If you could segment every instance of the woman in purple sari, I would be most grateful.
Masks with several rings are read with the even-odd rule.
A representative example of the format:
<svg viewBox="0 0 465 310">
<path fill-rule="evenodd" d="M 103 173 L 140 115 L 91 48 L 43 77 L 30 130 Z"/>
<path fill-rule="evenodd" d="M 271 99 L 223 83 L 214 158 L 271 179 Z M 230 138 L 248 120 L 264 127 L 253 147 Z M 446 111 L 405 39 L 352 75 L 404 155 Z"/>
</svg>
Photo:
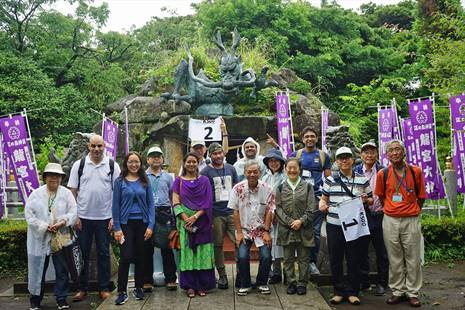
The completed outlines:
<svg viewBox="0 0 465 310">
<path fill-rule="evenodd" d="M 212 192 L 210 183 L 207 177 L 199 175 L 198 168 L 199 161 L 197 156 L 193 153 L 189 153 L 184 157 L 183 164 L 182 175 L 176 178 L 172 186 L 174 211 L 177 218 L 177 228 L 180 233 L 180 256 L 179 260 L 180 278 L 180 287 L 186 290 L 187 296 L 191 298 L 195 297 L 196 291 L 199 296 L 205 296 L 207 291 L 216 287 L 216 282 L 214 270 L 214 259 L 212 227 Z"/>
</svg>

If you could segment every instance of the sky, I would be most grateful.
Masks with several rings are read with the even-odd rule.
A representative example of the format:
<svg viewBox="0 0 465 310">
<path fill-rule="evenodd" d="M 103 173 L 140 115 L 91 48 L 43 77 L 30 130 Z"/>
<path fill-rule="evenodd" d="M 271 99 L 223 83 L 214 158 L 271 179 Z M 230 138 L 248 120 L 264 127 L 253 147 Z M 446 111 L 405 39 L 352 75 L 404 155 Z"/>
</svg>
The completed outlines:
<svg viewBox="0 0 465 310">
<path fill-rule="evenodd" d="M 108 3 L 110 11 L 110 15 L 106 25 L 102 31 L 114 31 L 125 32 L 131 29 L 132 25 L 138 28 L 142 26 L 154 16 L 163 17 L 171 16 L 170 11 L 175 10 L 178 15 L 184 15 L 193 14 L 194 12 L 190 5 L 192 3 L 198 3 L 202 0 L 105 0 L 94 0 L 94 5 L 100 5 L 104 2 Z M 361 4 L 371 2 L 378 4 L 394 4 L 400 2 L 400 0 L 338 0 L 339 5 L 347 9 L 355 9 L 359 8 Z M 73 14 L 73 8 L 65 0 L 60 0 L 51 7 L 65 14 Z M 308 0 L 312 5 L 319 6 L 321 0 Z M 463 6 L 465 4 L 465 0 L 461 0 Z M 161 11 L 165 7 L 168 11 Z"/>
</svg>

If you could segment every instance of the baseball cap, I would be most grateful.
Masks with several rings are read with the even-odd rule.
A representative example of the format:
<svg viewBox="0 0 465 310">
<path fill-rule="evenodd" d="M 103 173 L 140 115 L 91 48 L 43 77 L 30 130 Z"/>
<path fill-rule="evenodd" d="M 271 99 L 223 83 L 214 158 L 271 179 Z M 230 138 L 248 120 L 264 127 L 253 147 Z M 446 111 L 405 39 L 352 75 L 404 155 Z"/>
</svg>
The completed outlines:
<svg viewBox="0 0 465 310">
<path fill-rule="evenodd" d="M 222 145 L 216 142 L 213 142 L 208 148 L 208 153 L 211 154 L 216 151 L 221 150 L 222 152 L 223 148 Z"/>
<path fill-rule="evenodd" d="M 336 152 L 335 157 L 337 158 L 341 155 L 347 154 L 353 156 L 353 154 L 350 148 L 344 146 L 339 148 L 338 148 Z"/>
<path fill-rule="evenodd" d="M 162 155 L 163 155 L 163 152 L 159 146 L 154 146 L 150 148 L 147 153 L 147 156 L 149 156 L 154 153 L 158 153 Z"/>
<path fill-rule="evenodd" d="M 205 146 L 205 141 L 201 140 L 192 140 L 191 143 L 191 147 L 196 147 L 194 146 L 200 145 Z"/>
<path fill-rule="evenodd" d="M 371 140 L 367 142 L 362 145 L 360 150 L 363 151 L 368 148 L 373 148 L 377 149 L 377 147 L 376 143 L 372 140 Z"/>
</svg>

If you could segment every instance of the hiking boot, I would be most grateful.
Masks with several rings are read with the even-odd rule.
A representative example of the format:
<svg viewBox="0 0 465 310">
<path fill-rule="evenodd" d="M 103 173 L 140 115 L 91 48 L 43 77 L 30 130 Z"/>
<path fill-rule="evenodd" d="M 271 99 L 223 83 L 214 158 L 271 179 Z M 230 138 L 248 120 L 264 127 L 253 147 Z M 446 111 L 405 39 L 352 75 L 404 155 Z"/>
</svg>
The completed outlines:
<svg viewBox="0 0 465 310">
<path fill-rule="evenodd" d="M 117 297 L 115 301 L 115 305 L 121 305 L 125 304 L 128 300 L 128 296 L 126 292 L 119 292 Z"/>
<path fill-rule="evenodd" d="M 290 284 L 287 288 L 287 294 L 291 295 L 296 294 L 297 290 L 297 289 L 296 285 L 292 284 Z"/>
<path fill-rule="evenodd" d="M 31 302 L 30 305 L 30 310 L 39 310 L 41 309 L 40 304 L 41 303 Z"/>
<path fill-rule="evenodd" d="M 307 288 L 304 286 L 298 286 L 297 289 L 297 294 L 300 295 L 305 295 L 307 292 Z"/>
<path fill-rule="evenodd" d="M 226 275 L 221 275 L 218 280 L 217 283 L 218 289 L 228 289 L 228 279 Z"/>
<path fill-rule="evenodd" d="M 61 301 L 57 301 L 57 307 L 59 310 L 64 309 L 68 309 L 70 308 L 69 304 L 65 301 L 67 300 L 59 300 Z"/>
<path fill-rule="evenodd" d="M 262 285 L 258 287 L 259 292 L 262 294 L 268 295 L 266 294 L 271 294 L 271 291 L 268 285 Z"/>
<path fill-rule="evenodd" d="M 237 295 L 240 296 L 245 296 L 253 289 L 250 287 L 246 288 L 239 288 L 237 292 Z"/>
<path fill-rule="evenodd" d="M 143 300 L 144 298 L 144 293 L 142 289 L 143 288 L 135 288 L 133 291 L 133 295 L 136 300 Z"/>
</svg>

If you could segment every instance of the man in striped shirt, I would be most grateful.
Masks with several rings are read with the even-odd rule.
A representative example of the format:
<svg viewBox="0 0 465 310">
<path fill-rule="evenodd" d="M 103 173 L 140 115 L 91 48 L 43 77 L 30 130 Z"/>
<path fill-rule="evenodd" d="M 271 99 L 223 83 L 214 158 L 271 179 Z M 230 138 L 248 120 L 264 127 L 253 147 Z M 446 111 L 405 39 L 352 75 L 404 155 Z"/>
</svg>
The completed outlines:
<svg viewBox="0 0 465 310">
<path fill-rule="evenodd" d="M 356 197 L 360 197 L 365 205 L 370 205 L 373 203 L 372 192 L 369 182 L 365 176 L 352 171 L 352 166 L 354 162 L 353 154 L 350 148 L 346 147 L 341 147 L 336 152 L 336 163 L 341 170 L 326 178 L 323 188 L 322 195 L 319 204 L 319 208 L 323 213 L 327 213 L 327 222 L 326 227 L 328 248 L 330 260 L 331 276 L 334 289 L 334 297 L 329 301 L 333 304 L 340 304 L 346 297 L 351 304 L 356 305 L 360 304 L 359 296 L 361 277 L 360 266 L 363 257 L 359 254 L 366 252 L 365 248 L 368 244 L 367 236 L 360 237 L 355 240 L 347 242 L 345 239 L 338 213 L 340 203 L 350 200 Z M 344 286 L 343 275 L 343 269 L 344 255 L 347 261 L 348 281 L 348 286 Z"/>
</svg>

